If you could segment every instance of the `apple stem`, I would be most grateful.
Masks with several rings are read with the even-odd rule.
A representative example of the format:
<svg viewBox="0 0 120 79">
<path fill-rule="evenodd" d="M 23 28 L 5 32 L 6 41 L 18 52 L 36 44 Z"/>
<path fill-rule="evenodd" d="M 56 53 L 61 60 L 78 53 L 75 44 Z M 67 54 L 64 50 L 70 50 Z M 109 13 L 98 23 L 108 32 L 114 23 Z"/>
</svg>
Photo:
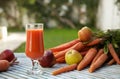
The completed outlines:
<svg viewBox="0 0 120 79">
<path fill-rule="evenodd" d="M 15 62 L 17 59 L 17 58 L 16 56 L 10 63 L 10 65 L 14 65 L 12 64 L 17 63 Z M 18 61 L 18 63 L 19 63 L 19 62 Z"/>
<path fill-rule="evenodd" d="M 14 65 L 18 65 L 19 63 L 19 61 L 16 61 L 12 64 Z"/>
</svg>

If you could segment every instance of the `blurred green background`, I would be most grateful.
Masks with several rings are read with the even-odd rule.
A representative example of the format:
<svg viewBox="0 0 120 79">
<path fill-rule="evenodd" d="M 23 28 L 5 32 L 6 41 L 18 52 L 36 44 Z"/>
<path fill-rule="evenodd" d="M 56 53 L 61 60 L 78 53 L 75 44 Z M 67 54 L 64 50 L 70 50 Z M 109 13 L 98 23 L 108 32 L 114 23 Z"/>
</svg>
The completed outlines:
<svg viewBox="0 0 120 79">
<path fill-rule="evenodd" d="M 84 26 L 87 26 L 91 28 L 92 30 L 99 29 L 97 26 L 97 23 L 99 23 L 99 20 L 97 20 L 97 16 L 99 5 L 101 5 L 102 0 L 0 0 L 0 26 L 7 26 L 8 28 L 8 32 L 25 32 L 25 25 L 28 23 L 33 23 L 35 22 L 40 23 L 44 23 L 44 37 L 45 49 L 47 49 L 51 47 L 53 47 L 62 43 L 64 43 L 77 38 L 77 34 L 78 30 Z M 16 52 L 24 52 L 25 47 L 25 43 L 23 43 L 17 50 L 16 48 Z M 120 8 L 120 0 L 116 0 L 115 2 Z M 99 16 L 101 17 L 100 14 Z"/>
<path fill-rule="evenodd" d="M 20 29 L 25 26 L 26 23 L 39 22 L 43 22 L 45 24 L 45 28 L 51 28 L 55 27 L 60 28 L 65 28 L 63 27 L 75 29 L 76 28 L 80 28 L 86 25 L 89 27 L 95 27 L 95 19 L 98 6 L 99 0 L 91 0 L 93 1 L 87 0 L 0 0 L 0 9 L 1 25 L 7 25 L 13 27 L 18 27 Z M 4 19 L 4 23 L 3 21 Z"/>
</svg>

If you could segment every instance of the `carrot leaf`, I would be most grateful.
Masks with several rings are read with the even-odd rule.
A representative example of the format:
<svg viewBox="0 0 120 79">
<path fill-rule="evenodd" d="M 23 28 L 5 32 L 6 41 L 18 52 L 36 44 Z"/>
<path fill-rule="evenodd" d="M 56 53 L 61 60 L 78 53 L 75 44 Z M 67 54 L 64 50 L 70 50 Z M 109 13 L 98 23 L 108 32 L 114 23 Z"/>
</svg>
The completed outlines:
<svg viewBox="0 0 120 79">
<path fill-rule="evenodd" d="M 108 49 L 107 44 L 108 46 L 109 42 L 108 40 L 104 46 L 104 53 L 107 54 L 108 54 Z"/>
<path fill-rule="evenodd" d="M 112 43 L 115 48 L 119 48 L 118 44 L 116 43 L 115 39 L 112 39 Z"/>
</svg>

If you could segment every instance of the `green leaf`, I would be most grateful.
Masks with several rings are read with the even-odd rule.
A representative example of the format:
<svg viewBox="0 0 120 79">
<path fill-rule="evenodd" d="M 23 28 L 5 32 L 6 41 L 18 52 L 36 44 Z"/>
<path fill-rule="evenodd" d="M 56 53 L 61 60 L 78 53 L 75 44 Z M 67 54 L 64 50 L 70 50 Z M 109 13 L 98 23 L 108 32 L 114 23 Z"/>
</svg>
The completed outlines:
<svg viewBox="0 0 120 79">
<path fill-rule="evenodd" d="M 108 49 L 107 45 L 109 44 L 109 41 L 104 42 L 106 43 L 104 46 L 104 53 L 107 54 L 108 54 Z"/>
<path fill-rule="evenodd" d="M 27 0 L 29 1 L 29 5 L 30 3 L 31 5 L 35 3 L 36 0 Z"/>
<path fill-rule="evenodd" d="M 106 44 L 104 47 L 104 53 L 107 54 L 108 54 L 108 49 Z"/>
<path fill-rule="evenodd" d="M 116 43 L 115 39 L 112 39 L 112 43 L 115 48 L 119 48 L 118 44 Z"/>
</svg>

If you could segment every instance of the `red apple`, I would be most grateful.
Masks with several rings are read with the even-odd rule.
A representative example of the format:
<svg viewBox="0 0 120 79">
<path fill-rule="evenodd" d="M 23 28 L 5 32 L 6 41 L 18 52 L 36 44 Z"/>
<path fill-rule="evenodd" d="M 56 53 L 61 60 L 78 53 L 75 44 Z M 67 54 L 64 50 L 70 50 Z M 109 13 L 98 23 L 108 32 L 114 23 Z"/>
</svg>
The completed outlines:
<svg viewBox="0 0 120 79">
<path fill-rule="evenodd" d="M 0 53 L 0 60 L 8 60 L 10 63 L 15 57 L 15 56 L 13 52 L 14 51 L 12 51 L 8 49 L 4 50 L 4 51 Z"/>
<path fill-rule="evenodd" d="M 78 38 L 83 42 L 89 41 L 92 37 L 92 32 L 90 28 L 85 26 L 86 27 L 84 27 L 78 31 Z"/>
<path fill-rule="evenodd" d="M 44 55 L 44 56 L 41 57 L 39 61 L 41 66 L 44 67 L 52 67 L 55 63 L 55 61 L 56 63 L 55 58 L 52 52 L 53 51 L 48 50 L 50 51 L 46 51 Z"/>
</svg>

